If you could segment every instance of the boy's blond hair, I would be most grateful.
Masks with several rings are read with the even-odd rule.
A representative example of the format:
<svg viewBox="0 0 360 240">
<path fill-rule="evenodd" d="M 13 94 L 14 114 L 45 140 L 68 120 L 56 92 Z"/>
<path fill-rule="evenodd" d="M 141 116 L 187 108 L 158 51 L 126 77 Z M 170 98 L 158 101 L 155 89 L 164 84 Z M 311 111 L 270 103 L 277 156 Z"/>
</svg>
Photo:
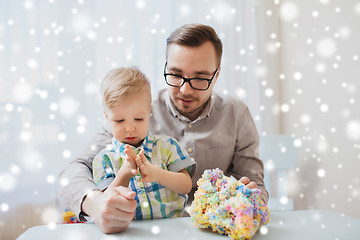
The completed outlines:
<svg viewBox="0 0 360 240">
<path fill-rule="evenodd" d="M 107 109 L 117 105 L 121 101 L 125 100 L 124 97 L 135 96 L 134 100 L 136 100 L 136 94 L 148 94 L 149 98 L 149 105 L 151 105 L 151 89 L 150 84 L 145 74 L 141 72 L 138 68 L 134 67 L 123 67 L 121 68 L 113 69 L 106 74 L 101 84 L 102 102 L 105 109 Z"/>
</svg>

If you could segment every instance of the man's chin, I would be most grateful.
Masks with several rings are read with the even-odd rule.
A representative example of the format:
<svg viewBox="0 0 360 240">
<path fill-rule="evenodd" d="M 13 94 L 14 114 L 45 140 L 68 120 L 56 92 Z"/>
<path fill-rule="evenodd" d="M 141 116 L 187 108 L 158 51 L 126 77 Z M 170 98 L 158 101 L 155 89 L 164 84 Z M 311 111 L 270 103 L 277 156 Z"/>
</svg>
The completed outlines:
<svg viewBox="0 0 360 240">
<path fill-rule="evenodd" d="M 190 105 L 183 105 L 181 102 L 181 100 L 179 100 L 174 104 L 177 111 L 183 115 L 186 116 L 195 112 L 199 109 L 196 105 L 195 101 Z"/>
<path fill-rule="evenodd" d="M 194 110 L 194 108 L 190 106 L 186 106 L 179 104 L 177 105 L 176 106 L 177 110 L 181 113 L 183 113 L 188 114 L 193 112 Z"/>
<path fill-rule="evenodd" d="M 178 112 L 183 115 L 185 116 L 189 116 L 195 113 L 200 109 L 198 108 L 191 107 L 193 108 L 187 107 L 180 107 L 182 108 L 177 107 Z"/>
</svg>

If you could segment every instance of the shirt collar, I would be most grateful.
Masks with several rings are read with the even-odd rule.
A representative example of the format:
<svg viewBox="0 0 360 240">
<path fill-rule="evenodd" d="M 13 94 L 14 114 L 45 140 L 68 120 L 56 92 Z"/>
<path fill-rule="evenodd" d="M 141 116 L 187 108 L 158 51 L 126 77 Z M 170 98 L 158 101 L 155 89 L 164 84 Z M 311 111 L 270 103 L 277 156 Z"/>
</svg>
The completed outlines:
<svg viewBox="0 0 360 240">
<path fill-rule="evenodd" d="M 141 150 L 142 149 L 144 149 L 144 154 L 150 158 L 151 160 L 152 154 L 152 145 L 150 140 L 149 142 L 149 132 L 146 137 L 144 139 L 142 143 L 139 147 L 135 148 L 135 147 L 130 145 L 130 146 L 137 155 Z M 120 155 L 120 157 L 126 159 L 126 154 L 124 153 L 126 144 L 119 141 L 113 137 L 112 142 L 112 146 L 115 152 Z"/>
<path fill-rule="evenodd" d="M 175 106 L 175 105 L 171 100 L 168 91 L 164 91 L 163 96 L 162 96 L 165 102 L 167 107 L 172 115 L 184 121 L 191 122 L 188 118 L 179 113 Z M 203 111 L 197 119 L 192 122 L 194 123 L 203 119 L 209 116 L 210 116 L 211 112 L 213 108 L 214 102 L 214 96 L 212 95 L 206 105 Z"/>
</svg>

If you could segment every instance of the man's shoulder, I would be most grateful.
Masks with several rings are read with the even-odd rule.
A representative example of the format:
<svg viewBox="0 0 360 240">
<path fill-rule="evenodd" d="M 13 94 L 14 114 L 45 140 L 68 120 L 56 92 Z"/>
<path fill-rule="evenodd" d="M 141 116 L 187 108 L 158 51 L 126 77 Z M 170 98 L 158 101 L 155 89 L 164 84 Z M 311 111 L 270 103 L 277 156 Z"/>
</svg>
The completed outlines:
<svg viewBox="0 0 360 240">
<path fill-rule="evenodd" d="M 160 89 L 157 93 L 155 98 L 152 103 L 153 107 L 156 106 L 156 107 L 161 106 L 165 106 L 165 99 L 167 96 L 167 90 L 165 89 Z"/>
<path fill-rule="evenodd" d="M 246 104 L 244 102 L 237 98 L 228 94 L 225 94 L 213 93 L 212 97 L 214 100 L 214 108 L 218 110 L 223 109 L 225 110 L 242 111 L 246 110 L 248 108 Z"/>
</svg>

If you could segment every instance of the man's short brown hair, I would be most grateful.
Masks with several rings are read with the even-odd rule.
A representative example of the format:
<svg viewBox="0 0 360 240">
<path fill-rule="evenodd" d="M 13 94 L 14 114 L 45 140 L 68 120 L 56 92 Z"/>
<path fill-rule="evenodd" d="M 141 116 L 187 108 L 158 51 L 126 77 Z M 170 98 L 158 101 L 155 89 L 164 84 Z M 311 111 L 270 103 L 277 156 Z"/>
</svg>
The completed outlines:
<svg viewBox="0 0 360 240">
<path fill-rule="evenodd" d="M 222 43 L 220 39 L 215 31 L 211 26 L 200 24 L 187 24 L 177 29 L 168 37 L 167 42 L 167 49 L 171 44 L 175 44 L 192 47 L 197 47 L 203 44 L 204 42 L 209 41 L 213 44 L 216 54 L 218 67 L 220 67 L 223 48 Z"/>
</svg>

